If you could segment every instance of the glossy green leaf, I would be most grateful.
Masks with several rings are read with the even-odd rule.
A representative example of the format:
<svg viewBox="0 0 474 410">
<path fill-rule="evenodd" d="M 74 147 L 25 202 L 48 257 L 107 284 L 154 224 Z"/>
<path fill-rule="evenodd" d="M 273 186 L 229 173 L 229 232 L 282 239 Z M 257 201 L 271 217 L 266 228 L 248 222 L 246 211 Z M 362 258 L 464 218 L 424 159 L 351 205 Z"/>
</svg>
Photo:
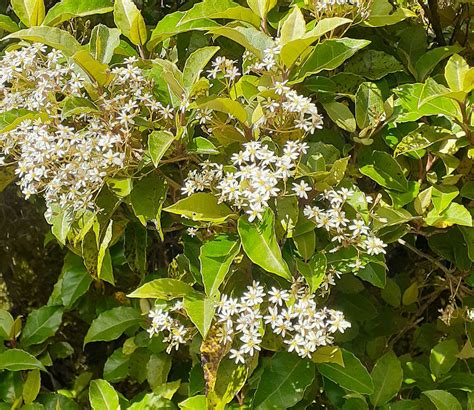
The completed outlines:
<svg viewBox="0 0 474 410">
<path fill-rule="evenodd" d="M 120 43 L 120 30 L 115 28 L 110 28 L 102 24 L 98 24 L 92 29 L 89 45 L 89 50 L 94 59 L 104 64 L 109 64 L 114 54 L 115 49 L 119 47 Z"/>
<path fill-rule="evenodd" d="M 14 371 L 29 370 L 39 369 L 40 370 L 46 371 L 46 370 L 42 363 L 31 354 L 19 349 L 8 349 L 1 353 L 0 354 L 0 370 Z"/>
<path fill-rule="evenodd" d="M 407 9 L 398 6 L 395 10 L 391 3 L 387 0 L 374 0 L 371 5 L 369 13 L 369 17 L 364 23 L 365 25 L 373 27 L 379 27 L 396 24 L 408 17 L 414 17 L 417 15 L 415 13 Z"/>
<path fill-rule="evenodd" d="M 311 292 L 314 293 L 319 287 L 326 275 L 327 267 L 327 259 L 324 253 L 317 253 L 307 262 L 309 263 L 304 263 L 297 259 L 296 261 L 298 270 L 304 277 L 306 281 L 309 286 Z"/>
<path fill-rule="evenodd" d="M 374 391 L 374 385 L 371 377 L 367 370 L 353 353 L 343 349 L 342 352 L 344 367 L 338 364 L 332 363 L 322 363 L 317 366 L 320 373 L 325 377 L 331 380 L 346 389 L 363 394 L 372 394 Z"/>
<path fill-rule="evenodd" d="M 119 402 L 119 398 L 117 393 L 113 387 L 106 381 L 101 379 L 97 379 L 91 381 L 89 388 L 89 398 L 91 406 L 93 410 L 116 410 L 120 409 Z"/>
<path fill-rule="evenodd" d="M 247 118 L 247 113 L 245 109 L 242 104 L 229 98 L 217 97 L 209 97 L 205 98 L 199 99 L 196 103 L 197 108 L 203 109 L 207 109 L 222 112 L 230 115 L 236 118 L 242 122 L 246 122 Z"/>
<path fill-rule="evenodd" d="M 164 211 L 175 214 L 184 216 L 193 220 L 198 221 L 221 223 L 234 215 L 229 207 L 223 203 L 219 204 L 217 198 L 213 195 L 209 193 L 195 193 L 190 196 L 180 200 L 174 204 L 168 207 L 163 209 Z"/>
<path fill-rule="evenodd" d="M 109 83 L 112 78 L 110 71 L 108 66 L 94 59 L 90 53 L 86 50 L 82 50 L 77 52 L 72 56 L 72 60 L 86 73 L 90 80 L 97 83 L 98 85 L 103 86 Z"/>
<path fill-rule="evenodd" d="M 353 115 L 348 106 L 344 104 L 339 102 L 333 101 L 334 102 L 323 103 L 323 106 L 331 120 L 339 127 L 344 130 L 351 132 L 354 132 L 356 129 L 356 121 Z"/>
<path fill-rule="evenodd" d="M 211 59 L 219 49 L 219 47 L 210 46 L 212 47 L 203 47 L 191 53 L 186 62 L 183 71 L 183 82 L 185 87 L 189 89 L 196 81 L 199 77 L 202 71 L 206 66 Z"/>
<path fill-rule="evenodd" d="M 62 1 L 54 5 L 48 12 L 44 20 L 44 25 L 51 26 L 58 26 L 64 21 L 79 17 L 83 17 L 91 15 L 107 13 L 113 10 L 112 0 L 89 0 L 85 1 L 69 0 L 62 0 Z"/>
<path fill-rule="evenodd" d="M 62 51 L 66 56 L 71 56 L 80 50 L 81 46 L 75 38 L 70 34 L 68 32 L 55 27 L 40 26 L 27 29 L 20 30 L 9 35 L 2 39 L 6 39 L 13 38 L 42 43 Z"/>
<path fill-rule="evenodd" d="M 434 207 L 426 216 L 425 221 L 428 225 L 437 227 L 441 228 L 445 228 L 454 225 L 454 224 L 471 227 L 472 225 L 472 217 L 470 213 L 467 208 L 460 204 L 452 202 L 446 209 L 439 213 Z"/>
<path fill-rule="evenodd" d="M 234 259 L 240 250 L 240 241 L 236 237 L 228 235 L 219 235 L 204 244 L 201 248 L 199 258 L 201 266 L 201 273 L 202 279 L 207 296 L 214 296 L 218 291 L 225 278 Z"/>
<path fill-rule="evenodd" d="M 304 17 L 301 11 L 298 6 L 294 6 L 293 8 L 287 17 L 283 22 L 280 32 L 280 44 L 283 45 L 293 40 L 301 38 L 305 35 L 306 29 L 306 25 Z"/>
<path fill-rule="evenodd" d="M 435 406 L 437 410 L 461 410 L 462 408 L 458 400 L 450 393 L 446 391 L 440 390 L 430 390 L 428 391 L 423 391 L 422 394 L 429 398 L 429 399 Z"/>
<path fill-rule="evenodd" d="M 470 91 L 466 83 L 466 78 L 470 68 L 465 59 L 457 54 L 453 54 L 448 61 L 445 68 L 445 78 L 448 84 L 449 88 L 453 91 L 461 91 L 466 93 Z"/>
<path fill-rule="evenodd" d="M 374 50 L 363 50 L 348 61 L 345 67 L 346 71 L 362 76 L 370 80 L 378 80 L 392 73 L 403 71 L 405 70 L 401 62 L 393 56 L 382 51 Z"/>
<path fill-rule="evenodd" d="M 368 45 L 371 41 L 346 38 L 342 38 L 340 39 L 334 39 L 326 40 L 316 45 L 311 53 L 302 64 L 297 73 L 295 80 L 300 81 L 310 75 L 318 73 L 324 70 L 332 70 L 340 66 L 345 61 L 359 50 Z"/>
<path fill-rule="evenodd" d="M 216 305 L 216 301 L 214 298 L 210 298 L 196 292 L 188 294 L 184 297 L 183 304 L 187 314 L 199 331 L 203 338 L 205 338 L 211 325 L 214 315 Z"/>
<path fill-rule="evenodd" d="M 278 275 L 288 280 L 292 277 L 287 264 L 283 259 L 281 253 L 275 234 L 274 216 L 272 211 L 268 209 L 263 216 L 262 220 L 253 223 L 248 221 L 246 216 L 240 217 L 238 221 L 238 232 L 242 242 L 242 246 L 245 252 L 252 262 L 258 265 L 267 271 Z"/>
<path fill-rule="evenodd" d="M 430 369 L 433 375 L 437 378 L 447 373 L 455 364 L 457 360 L 457 355 L 459 351 L 458 345 L 455 339 L 448 339 L 439 343 L 431 349 L 430 360 Z"/>
<path fill-rule="evenodd" d="M 14 323 L 14 320 L 12 316 L 7 310 L 1 309 L 0 310 L 0 339 L 9 340 L 11 336 L 10 337 Z"/>
<path fill-rule="evenodd" d="M 23 24 L 28 27 L 37 26 L 41 25 L 44 19 L 45 15 L 45 9 L 44 0 L 11 0 L 11 5 L 15 13 Z"/>
<path fill-rule="evenodd" d="M 160 278 L 144 284 L 139 288 L 127 296 L 133 298 L 154 298 L 170 300 L 170 299 L 179 298 L 194 294 L 195 290 L 191 286 L 184 282 L 176 279 L 166 278 Z"/>
<path fill-rule="evenodd" d="M 370 126 L 370 127 L 374 128 L 383 120 L 385 116 L 384 103 L 382 97 L 381 91 L 375 83 L 367 82 L 363 82 L 358 89 L 356 95 L 355 118 L 360 129 L 363 129 Z"/>
<path fill-rule="evenodd" d="M 378 359 L 372 371 L 371 375 L 374 386 L 374 393 L 370 395 L 370 402 L 376 407 L 386 403 L 397 395 L 401 387 L 403 379 L 403 372 L 400 361 L 396 355 L 391 350 Z"/>
<path fill-rule="evenodd" d="M 27 405 L 33 402 L 36 398 L 40 390 L 41 386 L 41 376 L 39 370 L 30 370 L 23 385 L 23 390 L 22 394 L 24 403 Z"/>
<path fill-rule="evenodd" d="M 424 81 L 426 78 L 442 60 L 460 51 L 462 47 L 456 45 L 454 46 L 448 46 L 438 47 L 428 51 L 421 56 L 415 63 L 415 69 L 417 73 L 417 81 Z"/>
<path fill-rule="evenodd" d="M 161 159 L 164 155 L 175 139 L 174 135 L 167 131 L 153 131 L 149 136 L 148 143 L 148 147 L 151 159 L 156 168 L 158 166 Z"/>
<path fill-rule="evenodd" d="M 133 2 L 132 0 L 114 0 L 114 20 L 117 27 L 121 30 L 122 34 L 129 38 L 132 43 L 136 45 L 145 45 L 147 38 L 147 31 L 145 22 L 140 12 Z"/>
<path fill-rule="evenodd" d="M 141 316 L 137 309 L 130 307 L 120 306 L 122 307 L 117 307 L 102 313 L 93 321 L 84 339 L 84 346 L 88 343 L 99 341 L 109 341 L 117 339 L 124 332 L 131 327 L 140 324 Z"/>
<path fill-rule="evenodd" d="M 19 30 L 19 27 L 17 23 L 9 17 L 10 16 L 0 14 L 0 29 L 1 29 L 7 32 L 11 33 Z"/>
<path fill-rule="evenodd" d="M 361 167 L 359 172 L 369 177 L 384 187 L 398 191 L 407 191 L 408 187 L 408 182 L 400 166 L 392 156 L 385 152 L 379 151 L 374 151 L 372 155 L 372 162 Z"/>
<path fill-rule="evenodd" d="M 55 334 L 61 324 L 63 312 L 62 308 L 59 306 L 44 306 L 36 310 L 35 310 L 28 315 L 26 323 L 23 329 L 20 341 L 21 341 L 21 345 L 25 347 L 42 343 Z"/>
<path fill-rule="evenodd" d="M 69 253 L 65 259 L 62 271 L 63 275 L 61 283 L 61 298 L 62 302 L 66 308 L 71 308 L 74 303 L 84 294 L 87 292 L 93 280 L 92 277 L 85 267 L 81 258 L 73 254 Z"/>
<path fill-rule="evenodd" d="M 305 390 L 313 381 L 315 374 L 315 367 L 313 363 L 306 360 L 302 360 L 296 355 L 285 352 L 281 352 L 275 354 L 265 368 L 262 375 L 253 399 L 252 408 L 259 410 L 291 407 L 298 403 L 303 397 Z"/>
</svg>

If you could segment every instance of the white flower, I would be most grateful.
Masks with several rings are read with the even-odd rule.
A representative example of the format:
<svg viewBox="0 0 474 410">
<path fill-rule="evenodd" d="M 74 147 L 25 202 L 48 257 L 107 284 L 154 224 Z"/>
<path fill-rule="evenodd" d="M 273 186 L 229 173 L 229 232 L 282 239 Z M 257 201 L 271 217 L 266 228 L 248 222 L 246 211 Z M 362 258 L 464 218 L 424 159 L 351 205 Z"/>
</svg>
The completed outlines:
<svg viewBox="0 0 474 410">
<path fill-rule="evenodd" d="M 293 187 L 292 189 L 298 197 L 308 199 L 307 192 L 311 191 L 311 187 L 304 181 L 302 180 L 299 184 L 295 183 L 293 183 Z"/>
<path fill-rule="evenodd" d="M 198 229 L 193 227 L 189 227 L 188 229 L 187 227 L 187 232 L 190 237 L 195 237 L 198 231 Z"/>
<path fill-rule="evenodd" d="M 366 249 L 368 254 L 371 255 L 377 255 L 381 253 L 385 254 L 386 252 L 384 248 L 387 246 L 380 238 L 373 236 L 369 236 L 371 237 L 366 238 L 363 244 Z"/>
<path fill-rule="evenodd" d="M 240 363 L 245 364 L 244 352 L 240 350 L 232 349 L 231 349 L 229 353 L 230 353 L 229 358 L 234 360 L 237 365 L 240 361 Z"/>
</svg>

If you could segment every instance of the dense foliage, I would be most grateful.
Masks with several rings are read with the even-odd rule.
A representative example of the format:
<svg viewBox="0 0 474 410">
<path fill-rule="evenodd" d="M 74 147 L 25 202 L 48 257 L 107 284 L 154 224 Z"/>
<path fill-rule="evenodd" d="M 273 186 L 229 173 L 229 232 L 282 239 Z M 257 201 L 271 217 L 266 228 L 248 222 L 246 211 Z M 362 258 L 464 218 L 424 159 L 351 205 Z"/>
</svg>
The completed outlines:
<svg viewBox="0 0 474 410">
<path fill-rule="evenodd" d="M 288 409 L 474 409 L 474 269 L 474 170 L 474 77 L 471 20 L 473 6 L 462 2 L 359 0 L 272 0 L 172 2 L 112 0 L 14 0 L 0 6 L 0 190 L 1 240 L 0 273 L 0 409 Z"/>
</svg>

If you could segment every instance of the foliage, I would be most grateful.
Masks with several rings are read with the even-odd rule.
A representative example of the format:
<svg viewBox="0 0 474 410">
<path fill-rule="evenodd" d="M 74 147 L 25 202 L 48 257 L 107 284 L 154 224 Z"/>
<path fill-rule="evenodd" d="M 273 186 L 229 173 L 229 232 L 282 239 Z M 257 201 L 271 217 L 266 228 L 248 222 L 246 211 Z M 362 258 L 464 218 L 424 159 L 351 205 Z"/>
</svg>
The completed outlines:
<svg viewBox="0 0 474 410">
<path fill-rule="evenodd" d="M 143 409 L 329 408 L 342 409 L 471 409 L 474 405 L 474 381 L 470 369 L 474 355 L 474 234 L 473 219 L 474 95 L 469 4 L 375 0 L 326 2 L 259 0 L 211 0 L 157 5 L 155 1 L 109 0 L 74 1 L 12 0 L 0 16 L 0 178 L 2 225 L 0 274 L 12 299 L 0 311 L 0 409 Z M 23 279 L 32 272 L 41 274 L 36 283 Z M 34 284 L 43 283 L 48 292 L 36 292 Z"/>
</svg>

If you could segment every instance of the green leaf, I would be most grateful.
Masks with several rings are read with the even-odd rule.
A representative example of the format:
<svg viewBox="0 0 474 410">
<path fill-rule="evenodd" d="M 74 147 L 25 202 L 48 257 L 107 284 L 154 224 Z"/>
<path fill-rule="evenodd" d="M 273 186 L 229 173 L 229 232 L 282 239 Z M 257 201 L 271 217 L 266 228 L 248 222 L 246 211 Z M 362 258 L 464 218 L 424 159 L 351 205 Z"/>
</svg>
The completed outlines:
<svg viewBox="0 0 474 410">
<path fill-rule="evenodd" d="M 259 58 L 263 58 L 264 54 L 264 50 L 273 46 L 273 42 L 270 36 L 259 30 L 253 27 L 232 27 L 227 26 L 223 27 L 211 28 L 208 32 L 216 36 L 224 36 L 234 41 L 253 53 Z"/>
<path fill-rule="evenodd" d="M 23 329 L 20 341 L 22 346 L 26 347 L 29 346 L 42 343 L 50 337 L 54 336 L 60 325 L 62 320 L 63 311 L 60 306 L 43 306 L 29 314 L 25 325 Z"/>
<path fill-rule="evenodd" d="M 284 21 L 281 27 L 280 34 L 280 44 L 283 45 L 293 40 L 299 39 L 305 35 L 306 29 L 306 25 L 304 17 L 301 11 L 298 6 L 294 6 L 292 10 Z"/>
<path fill-rule="evenodd" d="M 181 21 L 181 24 L 185 24 L 195 20 L 200 20 L 204 18 L 215 19 L 222 19 L 239 20 L 249 23 L 258 28 L 260 24 L 260 18 L 251 10 L 229 0 L 205 0 L 194 5 L 191 9 L 186 12 Z"/>
<path fill-rule="evenodd" d="M 401 387 L 403 379 L 403 372 L 400 361 L 396 355 L 391 350 L 378 359 L 372 371 L 371 375 L 374 386 L 374 393 L 370 395 L 370 400 L 375 407 L 385 404 L 390 400 L 397 395 Z"/>
<path fill-rule="evenodd" d="M 434 208 L 428 213 L 425 219 L 426 224 L 437 227 L 441 228 L 445 228 L 454 225 L 454 224 L 471 227 L 472 225 L 472 217 L 469 211 L 464 206 L 454 202 L 452 202 L 444 211 L 440 213 Z"/>
<path fill-rule="evenodd" d="M 166 353 L 161 353 L 157 354 L 152 354 L 147 364 L 147 380 L 150 386 L 156 394 L 156 388 L 166 383 L 172 364 L 171 356 Z"/>
<path fill-rule="evenodd" d="M 157 167 L 161 159 L 167 151 L 175 139 L 174 135 L 167 131 L 154 131 L 149 135 L 148 144 L 148 148 L 153 164 Z"/>
<path fill-rule="evenodd" d="M 190 319 L 198 329 L 203 338 L 205 338 L 210 327 L 214 316 L 216 302 L 214 298 L 209 298 L 195 292 L 185 295 L 183 303 L 184 307 Z"/>
<path fill-rule="evenodd" d="M 466 77 L 469 71 L 469 66 L 465 60 L 465 59 L 458 55 L 459 54 L 454 54 L 448 61 L 445 68 L 445 78 L 448 85 L 451 90 L 459 92 L 461 91 L 466 93 L 470 91 L 466 83 Z"/>
<path fill-rule="evenodd" d="M 381 92 L 375 83 L 367 82 L 363 82 L 359 87 L 356 94 L 355 107 L 355 118 L 360 129 L 363 129 L 370 126 L 370 127 L 375 128 L 383 119 L 385 115 L 384 105 Z"/>
<path fill-rule="evenodd" d="M 312 354 L 311 361 L 315 363 L 335 363 L 341 365 L 339 366 L 344 366 L 343 356 L 342 355 L 342 351 L 339 347 L 335 346 L 321 346 Z"/>
<path fill-rule="evenodd" d="M 74 303 L 84 294 L 87 292 L 93 279 L 85 267 L 81 258 L 70 253 L 66 255 L 62 271 L 63 275 L 61 283 L 61 298 L 62 302 L 66 308 L 71 308 Z"/>
<path fill-rule="evenodd" d="M 277 3 L 277 0 L 247 0 L 247 3 L 253 12 L 257 15 L 263 19 L 265 19 L 269 11 L 275 7 Z"/>
<path fill-rule="evenodd" d="M 346 350 L 342 349 L 342 352 L 344 367 L 338 364 L 332 363 L 324 363 L 317 366 L 319 371 L 322 375 L 346 389 L 363 394 L 372 394 L 374 391 L 374 386 L 370 375 L 367 370 L 356 356 L 352 353 Z"/>
<path fill-rule="evenodd" d="M 213 194 L 207 193 L 196 193 L 183 199 L 168 207 L 163 209 L 164 211 L 175 214 L 184 216 L 195 221 L 199 221 L 221 223 L 234 216 L 231 209 L 223 203 L 219 204 L 217 199 Z"/>
<path fill-rule="evenodd" d="M 26 109 L 14 109 L 0 113 L 0 134 L 14 129 L 25 120 L 33 120 L 41 116 L 39 113 L 33 112 Z"/>
<path fill-rule="evenodd" d="M 457 343 L 455 339 L 448 339 L 439 343 L 431 349 L 430 358 L 430 369 L 432 373 L 437 379 L 441 376 L 449 372 L 449 371 L 455 364 L 457 360 L 457 355 L 459 351 Z"/>
<path fill-rule="evenodd" d="M 459 52 L 462 48 L 461 46 L 455 45 L 453 46 L 448 46 L 438 47 L 428 51 L 421 56 L 415 63 L 415 68 L 417 75 L 417 80 L 421 82 L 425 80 L 426 78 L 441 61 L 455 53 Z"/>
<path fill-rule="evenodd" d="M 404 154 L 427 148 L 436 143 L 437 142 L 452 138 L 452 134 L 444 128 L 432 126 L 424 124 L 416 130 L 411 132 L 402 139 L 397 146 L 394 153 L 394 156 L 398 156 Z"/>
<path fill-rule="evenodd" d="M 437 410 L 461 410 L 462 408 L 458 400 L 450 393 L 446 391 L 440 390 L 430 390 L 428 391 L 423 391 L 422 394 L 429 398 L 429 399 L 435 406 Z"/>
<path fill-rule="evenodd" d="M 274 217 L 272 210 L 268 209 L 263 216 L 262 220 L 257 222 L 250 223 L 244 215 L 238 219 L 238 232 L 242 242 L 243 249 L 252 262 L 258 265 L 267 271 L 278 275 L 290 281 L 292 277 L 287 264 L 283 259 L 281 253 L 275 234 Z"/>
<path fill-rule="evenodd" d="M 155 298 L 168 300 L 176 298 L 180 298 L 197 293 L 191 286 L 184 282 L 176 279 L 166 278 L 160 278 L 147 283 L 142 286 L 127 296 L 133 298 Z"/>
<path fill-rule="evenodd" d="M 201 265 L 201 274 L 205 290 L 208 296 L 212 296 L 216 294 L 224 280 L 234 259 L 240 250 L 240 241 L 233 236 L 225 234 L 217 236 L 211 240 L 206 242 L 201 248 L 199 258 Z"/>
<path fill-rule="evenodd" d="M 132 0 L 115 0 L 114 5 L 114 20 L 117 27 L 121 30 L 122 34 L 129 38 L 132 43 L 136 45 L 145 45 L 147 38 L 147 31 L 145 22 L 140 12 L 133 2 Z"/>
<path fill-rule="evenodd" d="M 280 58 L 286 67 L 291 67 L 300 57 L 305 56 L 305 51 L 318 39 L 325 34 L 334 30 L 338 27 L 351 23 L 352 20 L 340 17 L 332 17 L 328 18 L 325 18 L 319 21 L 314 28 L 305 34 L 304 38 L 292 40 L 283 45 L 280 52 Z"/>
<path fill-rule="evenodd" d="M 416 83 L 412 84 L 405 84 L 393 90 L 398 97 L 399 97 L 395 105 L 401 108 L 402 112 L 398 116 L 396 120 L 400 122 L 415 121 L 424 116 L 439 115 L 444 115 L 448 117 L 453 117 L 462 120 L 462 114 L 458 104 L 451 99 L 443 96 L 431 99 L 420 106 L 423 96 L 424 84 L 420 83 Z"/>
<path fill-rule="evenodd" d="M 315 372 L 314 364 L 306 360 L 302 360 L 296 355 L 285 352 L 281 352 L 274 355 L 266 367 L 265 367 L 253 399 L 252 406 L 255 410 L 272 409 L 280 409 L 292 407 L 302 399 L 306 388 L 311 384 L 314 378 Z"/>
<path fill-rule="evenodd" d="M 130 195 L 131 204 L 135 214 L 143 226 L 147 227 L 147 221 L 152 221 L 157 229 L 161 232 L 161 222 L 160 222 L 162 206 L 166 198 L 167 188 L 167 184 L 166 180 L 155 173 L 151 173 L 147 175 L 134 185 Z"/>
<path fill-rule="evenodd" d="M 443 212 L 459 194 L 459 191 L 457 187 L 448 185 L 440 185 L 432 187 L 432 195 L 431 197 L 435 210 L 439 213 Z"/>
<path fill-rule="evenodd" d="M 119 403 L 119 398 L 117 393 L 113 387 L 106 381 L 101 379 L 97 379 L 91 381 L 89 388 L 89 398 L 91 406 L 93 410 L 117 410 L 120 408 Z"/>
<path fill-rule="evenodd" d="M 121 334 L 131 327 L 139 324 L 141 319 L 140 313 L 134 308 L 130 307 L 120 306 L 104 312 L 99 315 L 92 323 L 84 339 L 84 346 L 88 343 L 99 341 L 109 341 L 117 339 Z"/>
<path fill-rule="evenodd" d="M 0 370 L 14 371 L 29 370 L 39 369 L 45 371 L 46 371 L 42 363 L 31 354 L 19 349 L 8 349 L 0 354 Z"/>
<path fill-rule="evenodd" d="M 33 402 L 36 398 L 40 390 L 41 386 L 41 376 L 39 370 L 32 370 L 29 371 L 26 379 L 23 385 L 23 390 L 22 394 L 24 403 L 27 405 Z"/>
<path fill-rule="evenodd" d="M 408 182 L 404 174 L 402 169 L 396 160 L 388 153 L 381 151 L 373 151 L 372 156 L 372 161 L 368 164 L 361 167 L 360 172 L 364 175 L 368 176 L 380 185 L 384 187 L 398 191 L 406 192 L 408 189 Z"/>
<path fill-rule="evenodd" d="M 186 23 L 182 23 L 182 20 L 186 13 L 181 11 L 175 12 L 165 16 L 159 21 L 152 33 L 149 41 L 146 46 L 148 50 L 152 50 L 161 42 L 174 35 L 192 30 L 202 31 L 206 31 L 212 28 L 220 26 L 219 24 L 210 19 L 204 18 L 193 20 Z"/>
<path fill-rule="evenodd" d="M 331 102 L 323 103 L 323 106 L 331 120 L 339 127 L 347 131 L 352 132 L 356 131 L 356 121 L 352 113 L 346 104 L 341 103 L 335 101 Z"/>
<path fill-rule="evenodd" d="M 72 56 L 72 60 L 87 74 L 91 81 L 95 81 L 98 85 L 103 86 L 109 83 L 112 78 L 108 65 L 100 62 L 94 59 L 90 53 L 86 50 L 82 50 L 77 52 Z"/>
<path fill-rule="evenodd" d="M 188 89 L 194 84 L 199 77 L 202 71 L 206 66 L 211 59 L 220 48 L 221 47 L 211 46 L 209 47 L 202 47 L 190 54 L 186 61 L 183 71 L 183 80 L 184 86 Z"/>
<path fill-rule="evenodd" d="M 103 377 L 110 382 L 117 382 L 123 380 L 128 376 L 129 372 L 129 356 L 124 354 L 122 348 L 117 348 L 108 358 L 104 366 Z"/>
<path fill-rule="evenodd" d="M 110 258 L 110 254 L 108 249 L 112 236 L 113 220 L 110 220 L 101 242 L 99 248 L 97 259 L 97 277 L 114 285 L 114 280 Z"/>
<path fill-rule="evenodd" d="M 318 73 L 324 70 L 332 70 L 340 66 L 345 61 L 359 50 L 368 45 L 371 41 L 364 40 L 345 38 L 333 39 L 326 40 L 316 45 L 310 55 L 308 56 L 299 69 L 295 78 L 293 78 L 299 82 L 310 75 Z"/>
<path fill-rule="evenodd" d="M 13 318 L 9 312 L 3 309 L 0 309 L 0 339 L 8 340 L 11 338 L 11 334 L 14 323 L 14 319 Z"/>
<path fill-rule="evenodd" d="M 43 0 L 11 0 L 11 5 L 15 13 L 23 24 L 28 27 L 35 26 L 39 26 L 43 22 L 45 15 L 45 6 Z"/>
<path fill-rule="evenodd" d="M 203 109 L 207 109 L 225 113 L 230 115 L 236 118 L 241 122 L 245 123 L 247 120 L 247 112 L 242 104 L 229 98 L 219 97 L 205 97 L 197 100 L 196 104 L 196 108 Z"/>
<path fill-rule="evenodd" d="M 304 263 L 297 259 L 296 263 L 298 270 L 304 277 L 310 288 L 311 293 L 314 293 L 319 287 L 323 280 L 326 275 L 327 265 L 327 259 L 324 253 L 316 253 L 310 260 L 308 263 Z"/>
<path fill-rule="evenodd" d="M 201 395 L 196 395 L 198 396 L 191 397 L 179 403 L 179 405 L 180 409 L 185 410 L 207 410 L 206 397 L 207 396 Z"/>
<path fill-rule="evenodd" d="M 120 30 L 116 28 L 110 28 L 102 24 L 97 24 L 92 30 L 89 45 L 89 50 L 94 59 L 104 64 L 110 63 L 114 53 L 115 49 L 119 47 L 120 43 Z"/>
<path fill-rule="evenodd" d="M 39 42 L 62 51 L 67 56 L 71 56 L 80 50 L 81 46 L 75 38 L 70 34 L 68 32 L 55 27 L 40 26 L 27 29 L 20 30 L 9 35 L 3 38 L 3 40 L 14 38 L 25 40 L 32 42 Z"/>
<path fill-rule="evenodd" d="M 63 119 L 68 118 L 72 116 L 91 113 L 98 113 L 100 112 L 97 106 L 87 98 L 79 97 L 70 95 L 63 100 L 63 107 L 61 115 Z"/>
<path fill-rule="evenodd" d="M 0 14 L 0 29 L 10 33 L 15 32 L 19 30 L 19 27 L 16 22 L 9 17 L 9 16 Z"/>
<path fill-rule="evenodd" d="M 400 61 L 393 56 L 382 51 L 374 50 L 363 50 L 363 51 L 350 59 L 345 66 L 345 71 L 356 74 L 371 80 L 378 80 L 391 73 L 404 71 L 404 68 Z"/>
<path fill-rule="evenodd" d="M 74 18 L 98 14 L 104 14 L 113 11 L 112 0 L 89 0 L 85 1 L 69 0 L 62 0 L 62 1 L 53 6 L 48 12 L 44 20 L 43 24 L 47 26 L 57 26 L 67 20 Z"/>
<path fill-rule="evenodd" d="M 416 17 L 415 13 L 409 10 L 404 8 L 398 7 L 394 10 L 394 8 L 391 3 L 387 0 L 374 0 L 371 5 L 369 17 L 363 24 L 372 27 L 380 27 L 388 25 L 392 25 L 397 23 L 409 17 Z"/>
<path fill-rule="evenodd" d="M 417 282 L 413 282 L 404 292 L 402 297 L 402 301 L 403 305 L 407 306 L 411 304 L 416 303 L 418 299 L 419 289 Z"/>
<path fill-rule="evenodd" d="M 377 263 L 373 262 L 367 264 L 357 272 L 357 276 L 379 288 L 384 288 L 386 283 L 386 266 L 382 263 Z"/>
</svg>

